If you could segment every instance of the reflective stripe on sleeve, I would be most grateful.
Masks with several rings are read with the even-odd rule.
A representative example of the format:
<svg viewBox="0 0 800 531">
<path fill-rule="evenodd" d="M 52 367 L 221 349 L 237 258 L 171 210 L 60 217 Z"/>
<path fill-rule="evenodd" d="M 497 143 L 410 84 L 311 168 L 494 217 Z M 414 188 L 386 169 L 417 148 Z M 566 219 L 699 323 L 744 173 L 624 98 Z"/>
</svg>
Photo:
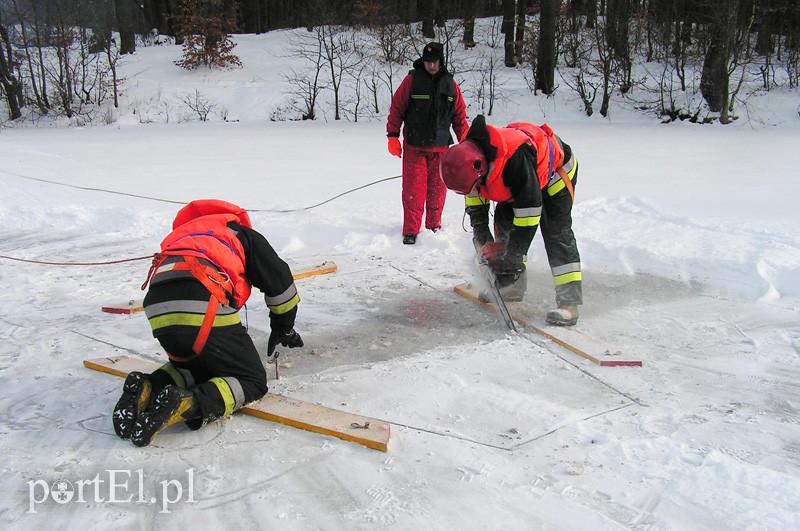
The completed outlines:
<svg viewBox="0 0 800 531">
<path fill-rule="evenodd" d="M 294 282 L 284 292 L 276 296 L 269 297 L 265 295 L 265 300 L 268 306 L 273 313 L 278 314 L 286 313 L 296 306 L 300 300 Z"/>
<path fill-rule="evenodd" d="M 300 296 L 296 294 L 290 300 L 282 304 L 274 306 L 269 306 L 270 310 L 274 313 L 278 315 L 286 313 L 293 309 L 300 301 Z"/>
<path fill-rule="evenodd" d="M 297 295 L 296 285 L 293 283 L 283 292 L 275 296 L 265 296 L 265 300 L 267 305 L 271 307 L 280 305 L 285 303 L 290 300 Z"/>
<path fill-rule="evenodd" d="M 465 195 L 465 207 L 480 206 L 485 205 L 489 202 L 482 197 L 478 195 Z"/>
</svg>

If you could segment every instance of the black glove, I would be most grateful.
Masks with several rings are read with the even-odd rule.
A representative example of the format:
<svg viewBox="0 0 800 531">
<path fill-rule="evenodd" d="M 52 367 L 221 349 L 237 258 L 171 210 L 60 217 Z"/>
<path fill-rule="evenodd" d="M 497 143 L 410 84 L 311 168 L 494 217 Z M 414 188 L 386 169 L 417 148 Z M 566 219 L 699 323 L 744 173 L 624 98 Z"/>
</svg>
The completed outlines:
<svg viewBox="0 0 800 531">
<path fill-rule="evenodd" d="M 272 356 L 277 345 L 280 344 L 289 348 L 294 348 L 303 347 L 304 343 L 300 335 L 293 329 L 289 330 L 291 331 L 285 332 L 272 331 L 268 341 L 268 356 Z"/>
</svg>

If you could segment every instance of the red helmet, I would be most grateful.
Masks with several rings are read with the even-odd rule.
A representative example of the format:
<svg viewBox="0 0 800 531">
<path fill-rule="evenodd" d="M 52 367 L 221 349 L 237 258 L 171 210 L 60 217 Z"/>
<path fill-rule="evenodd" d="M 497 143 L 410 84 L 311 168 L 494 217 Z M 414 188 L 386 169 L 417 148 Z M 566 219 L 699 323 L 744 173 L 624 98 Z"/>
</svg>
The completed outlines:
<svg viewBox="0 0 800 531">
<path fill-rule="evenodd" d="M 470 192 L 478 181 L 487 174 L 488 164 L 485 156 L 475 143 L 468 139 L 458 144 L 450 147 L 442 156 L 440 166 L 440 173 L 446 187 L 461 194 L 466 194 Z"/>
</svg>

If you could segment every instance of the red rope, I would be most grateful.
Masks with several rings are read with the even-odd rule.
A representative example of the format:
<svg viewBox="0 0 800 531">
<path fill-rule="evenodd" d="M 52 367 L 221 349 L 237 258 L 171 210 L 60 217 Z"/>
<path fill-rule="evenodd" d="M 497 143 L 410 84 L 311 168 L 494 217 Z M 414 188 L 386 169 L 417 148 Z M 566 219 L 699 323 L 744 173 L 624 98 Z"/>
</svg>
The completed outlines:
<svg viewBox="0 0 800 531">
<path fill-rule="evenodd" d="M 103 265 L 107 265 L 128 262 L 149 259 L 153 259 L 156 255 L 151 255 L 140 257 L 131 258 L 101 262 L 57 262 L 33 260 L 23 259 L 4 255 L 0 255 L 0 258 L 21 262 L 47 265 L 66 266 L 84 266 Z"/>
</svg>

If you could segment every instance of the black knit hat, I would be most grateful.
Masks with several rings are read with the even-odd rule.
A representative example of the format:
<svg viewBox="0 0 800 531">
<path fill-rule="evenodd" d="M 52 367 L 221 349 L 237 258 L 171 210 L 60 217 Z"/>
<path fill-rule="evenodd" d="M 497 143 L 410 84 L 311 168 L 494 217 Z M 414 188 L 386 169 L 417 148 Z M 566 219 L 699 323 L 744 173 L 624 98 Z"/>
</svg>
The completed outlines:
<svg viewBox="0 0 800 531">
<path fill-rule="evenodd" d="M 424 47 L 422 57 L 422 61 L 433 61 L 438 59 L 443 66 L 444 64 L 443 44 L 436 42 L 430 42 Z"/>
</svg>

